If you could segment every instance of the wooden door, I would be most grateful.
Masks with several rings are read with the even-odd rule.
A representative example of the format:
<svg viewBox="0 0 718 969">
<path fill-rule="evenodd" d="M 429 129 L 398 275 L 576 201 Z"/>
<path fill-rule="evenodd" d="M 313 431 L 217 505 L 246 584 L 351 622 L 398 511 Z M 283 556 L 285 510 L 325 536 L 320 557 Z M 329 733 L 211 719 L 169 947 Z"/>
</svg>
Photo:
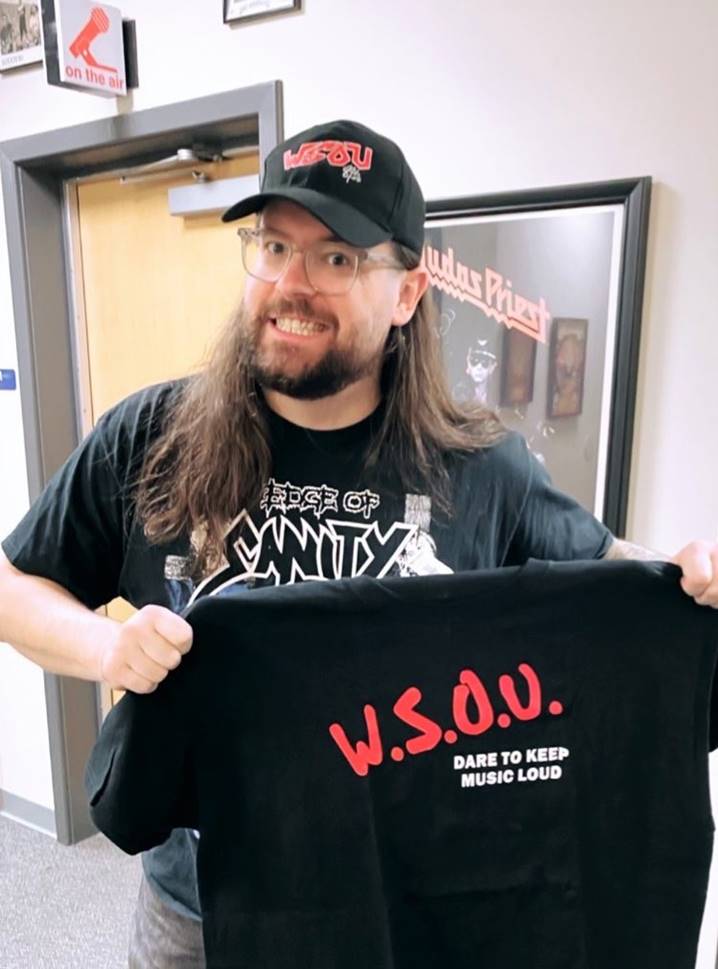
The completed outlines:
<svg viewBox="0 0 718 969">
<path fill-rule="evenodd" d="M 78 278 L 78 336 L 82 397 L 83 429 L 86 434 L 109 407 L 139 388 L 189 373 L 200 367 L 210 341 L 240 300 L 244 274 L 236 228 L 243 223 L 222 223 L 218 214 L 185 218 L 169 215 L 168 189 L 192 183 L 187 170 L 169 178 L 124 182 L 116 177 L 76 184 L 75 273 Z M 251 154 L 225 162 L 193 165 L 211 178 L 231 178 L 258 173 L 258 154 Z M 124 599 L 116 599 L 106 607 L 109 616 L 123 621 L 135 611 Z M 118 698 L 105 691 L 102 704 L 106 710 Z"/>
</svg>

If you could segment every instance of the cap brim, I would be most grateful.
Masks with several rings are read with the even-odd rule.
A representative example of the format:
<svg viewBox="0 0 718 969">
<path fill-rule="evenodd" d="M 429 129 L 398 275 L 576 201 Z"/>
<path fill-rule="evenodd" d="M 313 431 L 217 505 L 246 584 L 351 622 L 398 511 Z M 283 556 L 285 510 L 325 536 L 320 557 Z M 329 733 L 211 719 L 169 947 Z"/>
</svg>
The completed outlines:
<svg viewBox="0 0 718 969">
<path fill-rule="evenodd" d="M 222 221 L 227 222 L 239 219 L 263 209 L 268 202 L 275 198 L 289 200 L 303 207 L 335 233 L 339 238 L 355 246 L 370 247 L 389 240 L 392 236 L 390 231 L 373 222 L 364 215 L 345 203 L 307 188 L 290 186 L 253 195 L 235 204 L 222 215 Z"/>
</svg>

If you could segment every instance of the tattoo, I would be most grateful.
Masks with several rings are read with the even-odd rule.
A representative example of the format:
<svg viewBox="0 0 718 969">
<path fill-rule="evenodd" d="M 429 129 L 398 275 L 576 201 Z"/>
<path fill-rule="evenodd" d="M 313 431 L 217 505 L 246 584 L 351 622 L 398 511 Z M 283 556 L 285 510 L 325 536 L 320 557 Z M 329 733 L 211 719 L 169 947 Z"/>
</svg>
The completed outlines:
<svg viewBox="0 0 718 969">
<path fill-rule="evenodd" d="M 669 556 L 626 541 L 614 538 L 614 539 L 608 550 L 603 557 L 608 560 L 629 560 L 652 561 L 669 561 Z"/>
</svg>

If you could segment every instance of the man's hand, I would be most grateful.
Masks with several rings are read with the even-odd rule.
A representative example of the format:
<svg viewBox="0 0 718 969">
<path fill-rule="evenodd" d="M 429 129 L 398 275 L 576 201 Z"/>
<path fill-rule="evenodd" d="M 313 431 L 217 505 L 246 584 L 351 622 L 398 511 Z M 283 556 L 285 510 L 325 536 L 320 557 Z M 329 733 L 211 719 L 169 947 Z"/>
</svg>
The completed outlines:
<svg viewBox="0 0 718 969">
<path fill-rule="evenodd" d="M 181 661 L 192 645 L 193 630 L 187 622 L 167 608 L 155 605 L 147 605 L 125 622 L 117 624 L 116 636 L 109 643 L 101 648 L 99 658 L 99 678 L 115 689 L 123 689 L 138 693 L 151 693 Z"/>
<path fill-rule="evenodd" d="M 683 573 L 681 584 L 683 590 L 699 604 L 718 608 L 718 544 L 705 541 L 694 541 L 687 545 L 673 557 L 672 562 L 680 567 Z"/>
<path fill-rule="evenodd" d="M 662 554 L 619 539 L 614 539 L 605 556 L 606 559 L 628 559 L 670 561 L 680 567 L 682 571 L 681 586 L 685 592 L 695 600 L 697 604 L 718 608 L 718 544 L 705 541 L 694 541 L 687 545 L 671 559 Z"/>
</svg>

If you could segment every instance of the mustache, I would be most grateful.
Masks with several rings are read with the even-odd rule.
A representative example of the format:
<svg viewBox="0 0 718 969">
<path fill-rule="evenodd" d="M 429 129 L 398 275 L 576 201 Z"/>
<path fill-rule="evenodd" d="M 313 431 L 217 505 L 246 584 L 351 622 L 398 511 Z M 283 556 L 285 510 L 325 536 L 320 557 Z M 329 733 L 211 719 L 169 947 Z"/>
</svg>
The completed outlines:
<svg viewBox="0 0 718 969">
<path fill-rule="evenodd" d="M 268 317 L 275 319 L 279 317 L 289 317 L 306 318 L 333 327 L 338 323 L 335 316 L 319 312 L 311 306 L 310 301 L 300 299 L 294 300 L 280 299 L 266 304 L 255 316 L 252 321 L 256 325 Z"/>
</svg>

